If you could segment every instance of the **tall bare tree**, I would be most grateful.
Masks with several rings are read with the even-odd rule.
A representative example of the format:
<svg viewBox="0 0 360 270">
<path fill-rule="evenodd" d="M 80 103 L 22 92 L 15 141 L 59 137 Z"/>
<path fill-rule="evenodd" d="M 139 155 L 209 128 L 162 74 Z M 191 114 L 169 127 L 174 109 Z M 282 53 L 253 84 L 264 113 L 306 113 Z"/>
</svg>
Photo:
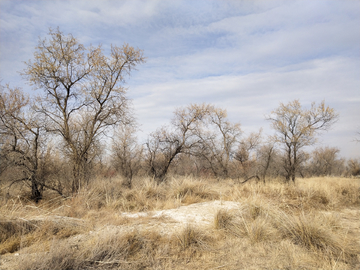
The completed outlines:
<svg viewBox="0 0 360 270">
<path fill-rule="evenodd" d="M 282 145 L 284 150 L 284 168 L 286 172 L 286 180 L 295 182 L 296 173 L 302 161 L 301 153 L 304 147 L 314 144 L 319 131 L 328 130 L 337 119 L 338 115 L 333 108 L 326 106 L 324 101 L 317 106 L 313 102 L 310 109 L 302 108 L 298 99 L 285 104 L 281 103 L 278 108 L 271 112 L 271 114 L 266 118 L 271 121 L 271 126 L 275 131 L 274 140 Z"/>
<path fill-rule="evenodd" d="M 111 46 L 110 57 L 105 57 L 101 46 L 87 48 L 71 35 L 65 35 L 58 29 L 49 31 L 49 39 L 40 39 L 34 55 L 34 60 L 26 62 L 27 67 L 22 75 L 38 88 L 44 90 L 45 95 L 38 99 L 37 111 L 43 114 L 49 121 L 47 130 L 59 135 L 65 142 L 73 162 L 73 174 L 72 191 L 77 192 L 85 178 L 86 167 L 89 161 L 88 155 L 96 140 L 109 128 L 119 123 L 128 121 L 128 101 L 126 97 L 126 89 L 122 86 L 125 81 L 125 76 L 129 75 L 136 66 L 145 61 L 142 52 L 126 44 L 121 47 Z"/>
</svg>

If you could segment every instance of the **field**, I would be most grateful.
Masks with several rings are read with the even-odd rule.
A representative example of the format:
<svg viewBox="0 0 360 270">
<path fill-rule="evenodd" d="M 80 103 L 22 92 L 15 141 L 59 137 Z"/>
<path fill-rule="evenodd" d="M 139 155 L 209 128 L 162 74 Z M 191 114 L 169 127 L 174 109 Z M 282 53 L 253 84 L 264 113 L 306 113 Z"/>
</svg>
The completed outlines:
<svg viewBox="0 0 360 270">
<path fill-rule="evenodd" d="M 265 184 L 250 181 L 244 184 L 237 184 L 231 180 L 199 179 L 186 177 L 169 179 L 168 183 L 157 186 L 151 179 L 135 179 L 133 189 L 126 189 L 121 186 L 121 178 L 99 179 L 80 191 L 78 195 L 68 198 L 60 197 L 52 193 L 46 193 L 44 198 L 38 205 L 32 202 L 25 196 L 7 197 L 4 190 L 0 198 L 0 269 L 208 269 L 360 269 L 360 179 L 324 177 L 320 178 L 298 179 L 296 184 L 285 184 L 273 179 Z"/>
</svg>

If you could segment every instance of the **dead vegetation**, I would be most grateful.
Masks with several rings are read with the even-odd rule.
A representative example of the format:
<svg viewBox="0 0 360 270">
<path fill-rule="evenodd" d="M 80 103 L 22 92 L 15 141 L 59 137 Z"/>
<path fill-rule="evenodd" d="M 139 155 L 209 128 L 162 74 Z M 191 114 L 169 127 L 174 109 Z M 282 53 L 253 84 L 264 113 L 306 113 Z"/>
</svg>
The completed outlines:
<svg viewBox="0 0 360 270">
<path fill-rule="evenodd" d="M 0 269 L 320 269 L 357 269 L 360 265 L 360 201 L 359 180 L 342 178 L 315 178 L 299 180 L 296 184 L 284 184 L 274 180 L 265 184 L 255 183 L 237 184 L 229 180 L 193 179 L 189 177 L 173 179 L 158 186 L 150 179 L 134 179 L 133 189 L 122 188 L 121 179 L 99 180 L 84 188 L 75 197 L 63 198 L 51 193 L 44 194 L 44 198 L 38 205 L 21 196 L 7 198 L 1 193 L 0 238 Z M 181 215 L 186 215 L 198 218 L 186 219 Z"/>
</svg>

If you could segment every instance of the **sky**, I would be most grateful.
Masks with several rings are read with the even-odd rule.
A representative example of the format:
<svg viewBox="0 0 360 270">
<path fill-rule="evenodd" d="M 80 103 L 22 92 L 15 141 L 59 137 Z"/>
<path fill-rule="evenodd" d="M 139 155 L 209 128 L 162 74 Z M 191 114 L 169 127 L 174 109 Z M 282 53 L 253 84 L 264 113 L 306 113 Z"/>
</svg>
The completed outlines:
<svg viewBox="0 0 360 270">
<path fill-rule="evenodd" d="M 24 62 L 33 58 L 38 39 L 46 37 L 50 28 L 59 28 L 65 35 L 70 33 L 86 46 L 102 44 L 103 50 L 108 51 L 111 44 L 120 46 L 126 43 L 143 51 L 147 62 L 138 66 L 127 80 L 126 85 L 141 131 L 138 136 L 144 140 L 149 133 L 170 122 L 174 109 L 194 103 L 209 103 L 227 110 L 229 119 L 233 122 L 240 122 L 245 136 L 262 128 L 266 136 L 274 133 L 265 117 L 280 105 L 298 99 L 305 108 L 309 108 L 312 102 L 319 103 L 323 101 L 339 113 L 339 119 L 329 131 L 321 133 L 317 146 L 339 147 L 341 156 L 348 158 L 360 158 L 360 144 L 354 141 L 360 131 L 360 0 L 354 0 L 231 0 L 149 0 L 145 1 L 131 0 L 22 0 L 0 0 L 0 83 L 20 87 L 28 93 L 35 93 L 19 73 L 25 68 Z"/>
</svg>

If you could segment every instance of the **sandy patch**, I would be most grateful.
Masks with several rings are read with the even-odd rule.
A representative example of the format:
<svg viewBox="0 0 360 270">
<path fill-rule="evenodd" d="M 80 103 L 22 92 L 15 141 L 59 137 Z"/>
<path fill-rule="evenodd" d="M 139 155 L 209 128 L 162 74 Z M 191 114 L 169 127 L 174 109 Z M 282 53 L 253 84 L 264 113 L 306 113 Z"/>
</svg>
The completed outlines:
<svg viewBox="0 0 360 270">
<path fill-rule="evenodd" d="M 163 234 L 170 233 L 190 225 L 190 226 L 203 227 L 212 227 L 214 223 L 214 217 L 220 209 L 236 211 L 241 211 L 242 204 L 240 203 L 229 201 L 222 201 L 216 200 L 216 201 L 197 203 L 172 209 L 157 211 L 134 213 L 121 213 L 121 216 L 131 219 L 148 218 L 148 224 L 142 224 L 142 227 L 148 229 L 152 228 L 159 229 L 159 232 Z M 161 219 L 157 222 L 155 220 L 157 219 Z"/>
</svg>

